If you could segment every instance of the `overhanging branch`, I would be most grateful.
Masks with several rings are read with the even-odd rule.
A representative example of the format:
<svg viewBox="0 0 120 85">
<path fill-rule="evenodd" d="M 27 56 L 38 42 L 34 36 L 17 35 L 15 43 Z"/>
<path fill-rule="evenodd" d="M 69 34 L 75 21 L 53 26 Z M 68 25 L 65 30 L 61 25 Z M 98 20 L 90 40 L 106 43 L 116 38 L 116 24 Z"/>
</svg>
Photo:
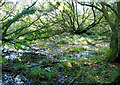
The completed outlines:
<svg viewBox="0 0 120 85">
<path fill-rule="evenodd" d="M 36 0 L 33 4 L 26 9 L 24 10 L 19 14 L 14 17 L 14 18 L 7 21 L 3 23 L 3 25 L 2 29 L 4 30 L 3 34 L 3 38 L 5 36 L 7 31 L 11 24 L 12 24 L 18 20 L 20 18 L 27 13 L 29 9 L 35 5 L 38 0 Z M 5 27 L 5 31 L 4 29 Z"/>
<path fill-rule="evenodd" d="M 102 3 L 106 6 L 110 8 L 120 20 L 120 14 L 116 11 L 118 10 L 115 10 L 111 5 L 104 3 L 106 2 L 100 2 Z"/>
<path fill-rule="evenodd" d="M 86 6 L 93 7 L 99 10 L 99 11 L 103 12 L 102 9 L 101 9 L 96 6 L 92 4 L 86 4 L 79 2 L 78 3 L 78 4 Z"/>
<path fill-rule="evenodd" d="M 39 29 L 32 31 L 21 34 L 17 37 L 18 39 L 21 35 L 22 36 L 36 32 L 40 30 L 41 29 L 47 28 L 52 26 L 61 21 L 57 21 L 59 22 L 52 23 L 51 25 L 46 25 L 44 26 Z"/>
<path fill-rule="evenodd" d="M 29 27 L 37 21 L 40 17 L 38 18 L 31 23 L 29 25 L 16 30 L 16 31 L 13 32 L 5 35 L 6 36 L 8 36 L 14 33 L 17 33 L 23 30 L 24 29 Z"/>
<path fill-rule="evenodd" d="M 74 33 L 80 35 L 84 33 L 85 33 L 90 29 L 100 23 L 100 22 L 103 17 L 103 15 L 99 18 L 98 22 L 96 19 L 97 22 L 94 21 L 93 23 L 83 30 L 81 31 L 77 31 Z"/>
</svg>

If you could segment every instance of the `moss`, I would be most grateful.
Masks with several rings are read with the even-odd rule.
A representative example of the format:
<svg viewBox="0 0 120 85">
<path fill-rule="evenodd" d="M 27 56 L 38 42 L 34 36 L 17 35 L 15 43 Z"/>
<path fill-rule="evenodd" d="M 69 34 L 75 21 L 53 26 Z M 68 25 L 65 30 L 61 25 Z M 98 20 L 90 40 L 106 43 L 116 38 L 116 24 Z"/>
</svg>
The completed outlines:
<svg viewBox="0 0 120 85">
<path fill-rule="evenodd" d="M 58 44 L 68 44 L 70 43 L 66 40 L 61 40 L 56 43 Z"/>
<path fill-rule="evenodd" d="M 70 47 L 72 48 L 68 48 L 66 51 L 66 52 L 71 53 L 78 53 L 83 51 L 84 50 L 88 50 L 86 48 L 80 47 Z"/>
</svg>

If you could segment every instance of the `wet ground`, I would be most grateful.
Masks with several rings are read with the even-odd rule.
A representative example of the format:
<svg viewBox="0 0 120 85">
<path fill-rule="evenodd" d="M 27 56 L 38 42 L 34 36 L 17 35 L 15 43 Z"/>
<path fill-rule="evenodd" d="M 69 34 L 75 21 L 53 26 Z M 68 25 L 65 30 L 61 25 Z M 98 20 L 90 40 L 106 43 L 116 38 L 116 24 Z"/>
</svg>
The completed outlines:
<svg viewBox="0 0 120 85">
<path fill-rule="evenodd" d="M 47 66 L 44 66 L 46 63 L 45 64 L 40 62 L 41 61 L 44 59 L 47 62 L 54 62 L 64 61 L 72 59 L 88 59 L 88 58 L 93 56 L 92 52 L 94 51 L 92 50 L 97 50 L 97 46 L 93 46 L 86 44 L 84 44 L 80 45 L 80 40 L 77 41 L 76 40 L 74 45 L 61 44 L 57 44 L 52 42 L 42 42 L 46 44 L 46 45 L 42 47 L 41 45 L 40 47 L 38 46 L 42 43 L 40 42 L 36 42 L 36 44 L 30 44 L 29 47 L 27 47 L 23 45 L 20 47 L 25 50 L 18 49 L 20 50 L 16 50 L 14 47 L 10 47 L 6 45 L 1 47 L 3 53 L 2 56 L 3 57 L 7 60 L 3 65 L 3 70 L 2 75 L 3 85 L 31 85 L 36 82 L 32 79 L 26 78 L 26 74 L 25 76 L 24 72 L 21 72 L 20 68 L 16 71 L 14 71 L 18 73 L 16 73 L 15 74 L 13 70 L 13 72 L 9 69 L 15 69 L 17 68 L 17 64 L 16 67 L 11 66 L 17 63 L 17 61 L 23 62 L 24 66 L 30 68 L 28 67 L 33 67 L 39 65 L 43 66 L 44 68 L 44 69 L 48 71 L 48 72 L 51 71 L 52 67 L 47 64 Z M 75 79 L 71 76 L 65 76 L 61 73 L 63 72 L 59 72 L 59 77 L 54 79 L 53 83 L 55 84 L 58 83 L 63 84 L 68 83 L 74 80 Z M 66 50 L 70 48 L 78 48 L 80 47 L 86 49 L 78 52 L 74 52 L 74 50 L 70 50 L 71 53 L 73 54 L 68 55 L 71 57 L 65 56 L 68 54 L 65 54 Z M 40 82 L 43 83 L 49 83 L 43 80 L 43 81 Z M 11 61 L 13 63 L 10 65 Z M 21 60 L 25 59 L 24 60 L 24 61 Z M 67 53 L 69 53 L 68 51 Z"/>
</svg>

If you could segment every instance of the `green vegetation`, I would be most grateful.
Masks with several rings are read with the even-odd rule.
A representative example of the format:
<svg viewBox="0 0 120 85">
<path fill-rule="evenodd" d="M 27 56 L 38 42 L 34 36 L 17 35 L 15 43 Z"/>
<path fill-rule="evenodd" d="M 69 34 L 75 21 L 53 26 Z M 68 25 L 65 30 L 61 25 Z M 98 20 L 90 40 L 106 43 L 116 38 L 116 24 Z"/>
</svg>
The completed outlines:
<svg viewBox="0 0 120 85">
<path fill-rule="evenodd" d="M 29 84 L 34 84 L 34 85 L 50 83 L 55 84 L 65 84 L 88 83 L 111 83 L 119 85 L 120 67 L 119 62 L 120 64 L 120 52 L 119 48 L 120 44 L 119 32 L 120 24 L 120 2 L 90 2 L 92 3 L 81 2 L 74 0 L 67 1 L 67 0 L 50 1 L 48 0 L 41 2 L 38 0 L 35 1 L 31 0 L 28 4 L 27 0 L 21 0 L 21 2 L 14 2 L 7 0 L 5 1 L 0 1 L 0 5 L 2 14 L 0 16 L 0 25 L 2 34 L 1 38 L 2 38 L 0 54 L 3 57 L 0 57 L 0 61 L 3 65 L 3 84 L 17 84 L 18 80 L 24 84 L 29 80 L 33 81 Z M 6 75 L 11 75 L 13 79 L 8 79 Z M 21 79 L 16 80 L 18 75 L 22 75 Z M 22 79 L 25 77 L 26 80 Z"/>
</svg>

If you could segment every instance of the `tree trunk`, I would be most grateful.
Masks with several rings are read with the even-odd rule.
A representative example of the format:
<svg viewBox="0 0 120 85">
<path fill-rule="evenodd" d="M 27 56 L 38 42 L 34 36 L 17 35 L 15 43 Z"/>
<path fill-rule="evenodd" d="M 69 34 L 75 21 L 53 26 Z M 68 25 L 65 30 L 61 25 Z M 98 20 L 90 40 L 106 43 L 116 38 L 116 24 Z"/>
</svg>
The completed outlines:
<svg viewBox="0 0 120 85">
<path fill-rule="evenodd" d="M 120 49 L 118 48 L 120 48 L 120 44 L 119 31 L 120 26 L 119 25 L 119 19 L 116 19 L 114 26 L 111 27 L 112 31 L 111 35 L 110 48 L 112 53 L 111 54 L 111 60 L 110 61 L 118 63 L 120 63 L 120 55 L 119 57 L 120 53 Z"/>
<path fill-rule="evenodd" d="M 119 28 L 118 28 L 118 59 L 117 59 L 120 64 L 120 25 L 119 25 Z M 120 23 L 119 23 L 120 24 Z"/>
<path fill-rule="evenodd" d="M 118 23 L 118 56 L 119 58 L 118 59 L 120 63 L 120 18 L 119 16 Z M 117 3 L 117 7 L 119 15 L 120 15 L 120 1 L 118 2 Z"/>
</svg>

